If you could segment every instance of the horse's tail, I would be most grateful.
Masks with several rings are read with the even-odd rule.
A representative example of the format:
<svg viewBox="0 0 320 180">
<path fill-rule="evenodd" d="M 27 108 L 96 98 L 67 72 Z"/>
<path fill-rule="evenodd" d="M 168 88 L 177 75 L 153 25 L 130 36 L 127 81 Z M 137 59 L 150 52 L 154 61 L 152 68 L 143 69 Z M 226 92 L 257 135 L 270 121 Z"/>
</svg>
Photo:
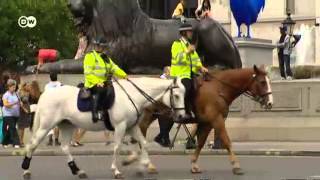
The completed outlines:
<svg viewBox="0 0 320 180">
<path fill-rule="evenodd" d="M 33 126 L 31 128 L 32 133 L 34 133 L 39 129 L 40 125 L 40 120 L 39 109 L 40 108 L 36 107 L 35 115 L 33 121 Z"/>
</svg>

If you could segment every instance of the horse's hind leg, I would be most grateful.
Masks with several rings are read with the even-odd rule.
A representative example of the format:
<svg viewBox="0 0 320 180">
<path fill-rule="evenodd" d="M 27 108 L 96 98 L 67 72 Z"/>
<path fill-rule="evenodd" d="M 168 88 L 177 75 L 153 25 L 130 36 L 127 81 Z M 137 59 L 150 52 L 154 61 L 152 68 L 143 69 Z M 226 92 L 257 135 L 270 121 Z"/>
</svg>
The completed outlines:
<svg viewBox="0 0 320 180">
<path fill-rule="evenodd" d="M 219 121 L 219 125 L 216 127 L 220 129 L 217 131 L 221 134 L 219 134 L 224 146 L 224 148 L 226 148 L 229 154 L 229 158 L 233 168 L 233 174 L 237 175 L 241 175 L 245 173 L 243 171 L 240 167 L 240 164 L 238 159 L 234 153 L 232 149 L 231 141 L 230 140 L 225 127 L 225 123 L 224 119 L 221 121 Z"/>
<path fill-rule="evenodd" d="M 68 156 L 68 161 L 67 159 L 68 165 L 73 175 L 77 175 L 80 178 L 87 178 L 85 171 L 79 169 L 71 153 L 70 152 L 69 145 L 72 138 L 72 135 L 74 130 L 74 126 L 71 124 L 67 122 L 62 122 L 59 126 L 61 137 L 61 148 L 64 153 Z"/>
<path fill-rule="evenodd" d="M 191 158 L 191 172 L 194 173 L 201 173 L 201 169 L 199 167 L 197 163 L 201 150 L 203 147 L 205 143 L 209 133 L 211 130 L 212 129 L 210 125 L 206 124 L 199 124 L 197 130 L 197 136 L 198 144 L 194 153 Z"/>
<path fill-rule="evenodd" d="M 35 151 L 38 145 L 42 142 L 44 138 L 51 129 L 48 129 L 41 127 L 35 131 L 32 136 L 30 144 L 27 144 L 26 148 L 25 149 L 25 156 L 21 166 L 24 170 L 23 175 L 24 179 L 30 179 L 31 177 L 31 172 L 29 169 L 32 157 L 33 152 Z"/>
</svg>

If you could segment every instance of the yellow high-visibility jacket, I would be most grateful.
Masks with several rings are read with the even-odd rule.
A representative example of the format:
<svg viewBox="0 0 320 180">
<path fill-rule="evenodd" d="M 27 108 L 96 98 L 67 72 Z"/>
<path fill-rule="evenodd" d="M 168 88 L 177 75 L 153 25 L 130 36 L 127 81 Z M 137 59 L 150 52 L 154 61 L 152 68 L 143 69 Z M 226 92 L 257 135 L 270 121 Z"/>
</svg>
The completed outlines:
<svg viewBox="0 0 320 180">
<path fill-rule="evenodd" d="M 202 64 L 200 59 L 196 51 L 192 52 L 194 53 L 188 54 L 186 53 L 187 49 L 187 45 L 182 38 L 173 43 L 172 46 L 171 50 L 172 58 L 171 63 L 170 76 L 173 77 L 186 78 L 191 79 L 191 70 L 190 63 L 192 63 L 192 70 L 196 75 L 202 66 Z"/>
<path fill-rule="evenodd" d="M 111 58 L 109 58 L 109 62 L 105 62 L 101 57 L 100 54 L 93 50 L 85 55 L 83 66 L 85 79 L 85 86 L 86 88 L 90 88 L 100 83 L 104 83 L 107 79 L 108 74 L 109 75 L 114 75 L 120 78 L 124 78 L 128 75 L 114 63 Z"/>
</svg>

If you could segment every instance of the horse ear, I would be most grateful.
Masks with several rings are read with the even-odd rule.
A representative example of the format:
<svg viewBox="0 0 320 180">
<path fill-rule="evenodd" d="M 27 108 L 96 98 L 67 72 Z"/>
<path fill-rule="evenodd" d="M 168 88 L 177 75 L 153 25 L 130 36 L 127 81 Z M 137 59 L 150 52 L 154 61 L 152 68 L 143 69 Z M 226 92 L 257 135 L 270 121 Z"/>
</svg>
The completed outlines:
<svg viewBox="0 0 320 180">
<path fill-rule="evenodd" d="M 259 74 L 259 70 L 257 66 L 255 64 L 253 67 L 255 74 Z"/>
</svg>

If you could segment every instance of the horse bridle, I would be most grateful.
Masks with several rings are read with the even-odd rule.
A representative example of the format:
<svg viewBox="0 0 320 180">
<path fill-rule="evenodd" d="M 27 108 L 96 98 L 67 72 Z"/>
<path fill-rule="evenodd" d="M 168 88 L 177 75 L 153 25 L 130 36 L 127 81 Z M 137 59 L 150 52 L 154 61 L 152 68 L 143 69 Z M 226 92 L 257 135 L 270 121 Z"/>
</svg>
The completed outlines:
<svg viewBox="0 0 320 180">
<path fill-rule="evenodd" d="M 258 103 L 262 104 L 267 96 L 273 93 L 272 92 L 272 91 L 264 93 L 260 95 L 256 95 L 251 92 L 252 91 L 247 90 L 242 93 L 247 97 L 248 97 L 254 101 L 258 102 Z M 257 81 L 256 74 L 253 74 L 252 79 L 248 84 L 245 89 L 249 89 L 249 88 L 255 80 L 256 81 Z"/>
<path fill-rule="evenodd" d="M 248 90 L 250 86 L 251 86 L 254 81 L 257 81 L 256 74 L 254 74 L 253 73 L 252 78 L 247 84 L 243 90 L 241 90 L 239 94 L 244 94 L 244 95 L 252 100 L 261 104 L 265 99 L 265 97 L 271 94 L 272 94 L 272 90 L 271 92 L 267 92 L 261 95 L 256 95 L 252 93 L 252 92 Z M 234 86 L 219 79 L 212 75 L 210 76 L 215 79 L 221 83 L 232 88 L 232 89 L 237 90 Z"/>
</svg>

